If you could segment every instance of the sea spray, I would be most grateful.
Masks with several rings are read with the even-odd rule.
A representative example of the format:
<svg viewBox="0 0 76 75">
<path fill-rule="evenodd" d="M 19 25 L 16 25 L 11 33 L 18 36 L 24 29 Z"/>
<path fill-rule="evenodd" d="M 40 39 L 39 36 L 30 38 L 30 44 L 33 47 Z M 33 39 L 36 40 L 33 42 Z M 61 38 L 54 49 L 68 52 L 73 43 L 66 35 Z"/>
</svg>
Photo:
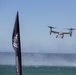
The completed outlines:
<svg viewBox="0 0 76 75">
<path fill-rule="evenodd" d="M 58 53 L 60 54 L 56 53 L 22 53 L 22 65 L 27 66 L 76 66 L 76 54 L 62 54 Z M 3 65 L 15 65 L 15 60 L 14 53 L 10 52 L 5 52 L 7 53 L 1 52 L 0 53 L 0 64 Z"/>
</svg>

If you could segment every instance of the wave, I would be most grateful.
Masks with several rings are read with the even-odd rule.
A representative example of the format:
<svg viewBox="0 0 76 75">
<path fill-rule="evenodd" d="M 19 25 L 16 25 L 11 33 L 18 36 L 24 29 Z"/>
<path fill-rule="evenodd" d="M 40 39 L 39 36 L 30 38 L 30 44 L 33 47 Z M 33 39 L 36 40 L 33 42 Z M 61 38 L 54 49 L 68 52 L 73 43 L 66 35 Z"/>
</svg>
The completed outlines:
<svg viewBox="0 0 76 75">
<path fill-rule="evenodd" d="M 36 66 L 34 67 L 43 66 L 76 66 L 76 54 L 63 54 L 49 53 L 22 53 L 22 65 L 25 66 Z M 0 64 L 5 65 L 15 65 L 15 53 L 0 53 Z"/>
</svg>

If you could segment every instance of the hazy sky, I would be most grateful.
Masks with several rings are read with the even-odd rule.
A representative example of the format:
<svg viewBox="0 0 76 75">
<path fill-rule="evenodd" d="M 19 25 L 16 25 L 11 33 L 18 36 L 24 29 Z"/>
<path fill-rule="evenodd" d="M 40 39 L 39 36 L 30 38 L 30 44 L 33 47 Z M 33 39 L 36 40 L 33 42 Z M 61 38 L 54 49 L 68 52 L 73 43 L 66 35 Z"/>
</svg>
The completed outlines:
<svg viewBox="0 0 76 75">
<path fill-rule="evenodd" d="M 0 0 L 0 51 L 7 52 L 14 52 L 14 51 L 12 47 L 12 33 L 14 25 L 15 20 L 16 12 L 19 11 L 20 29 L 21 37 L 21 44 L 22 52 L 41 52 L 64 53 L 76 53 L 76 31 L 73 31 L 73 36 L 71 37 L 68 36 L 70 35 L 66 35 L 65 34 L 64 39 L 58 38 L 54 38 L 57 36 L 53 34 L 51 35 L 49 35 L 49 31 L 47 27 L 49 25 L 54 26 L 60 28 L 58 29 L 53 29 L 59 31 L 64 31 L 68 32 L 68 30 L 63 29 L 65 28 L 69 28 L 71 27 L 76 28 L 76 0 Z"/>
</svg>

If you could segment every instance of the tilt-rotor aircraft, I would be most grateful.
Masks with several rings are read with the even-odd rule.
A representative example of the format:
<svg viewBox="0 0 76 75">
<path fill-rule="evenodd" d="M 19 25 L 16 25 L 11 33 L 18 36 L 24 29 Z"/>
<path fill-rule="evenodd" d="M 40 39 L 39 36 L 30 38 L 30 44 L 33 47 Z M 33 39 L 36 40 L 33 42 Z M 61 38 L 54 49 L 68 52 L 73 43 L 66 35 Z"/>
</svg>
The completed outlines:
<svg viewBox="0 0 76 75">
<path fill-rule="evenodd" d="M 53 29 L 57 27 L 48 26 L 48 27 L 50 30 L 50 36 L 52 33 L 57 34 L 56 37 L 56 39 L 59 35 L 63 40 L 64 34 L 69 34 L 71 38 L 72 34 L 72 31 L 75 30 L 76 30 L 76 29 L 70 28 L 68 28 L 66 29 L 70 31 L 68 32 L 60 32 L 52 30 Z"/>
</svg>

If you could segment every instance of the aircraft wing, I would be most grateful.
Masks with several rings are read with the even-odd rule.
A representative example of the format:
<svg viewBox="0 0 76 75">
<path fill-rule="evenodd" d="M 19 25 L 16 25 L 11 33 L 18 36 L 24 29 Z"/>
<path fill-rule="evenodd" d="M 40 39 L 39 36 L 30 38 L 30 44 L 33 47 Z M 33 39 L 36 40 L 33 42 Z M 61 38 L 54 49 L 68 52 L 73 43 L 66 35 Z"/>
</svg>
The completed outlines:
<svg viewBox="0 0 76 75">
<path fill-rule="evenodd" d="M 52 33 L 59 34 L 59 32 L 55 31 L 51 31 Z"/>
<path fill-rule="evenodd" d="M 71 34 L 68 32 L 63 32 L 63 34 Z"/>
</svg>

